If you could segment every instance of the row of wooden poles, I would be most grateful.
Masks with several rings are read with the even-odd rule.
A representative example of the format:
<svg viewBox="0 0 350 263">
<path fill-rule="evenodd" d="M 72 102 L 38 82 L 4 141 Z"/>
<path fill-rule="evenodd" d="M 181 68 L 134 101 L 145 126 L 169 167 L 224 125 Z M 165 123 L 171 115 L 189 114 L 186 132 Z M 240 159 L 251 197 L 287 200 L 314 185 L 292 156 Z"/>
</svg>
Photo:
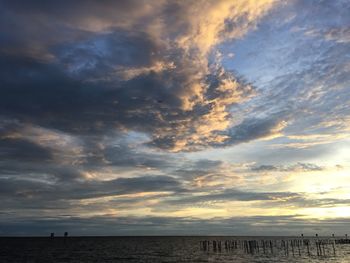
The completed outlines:
<svg viewBox="0 0 350 263">
<path fill-rule="evenodd" d="M 302 238 L 298 238 L 294 239 L 290 239 L 256 240 L 208 240 L 200 241 L 200 250 L 208 252 L 212 251 L 220 253 L 225 252 L 241 251 L 247 254 L 255 254 L 259 253 L 268 254 L 283 254 L 287 256 L 291 255 L 296 256 L 308 255 L 309 256 L 315 255 L 320 256 L 336 255 L 336 244 L 350 244 L 350 240 L 346 238 L 346 239 L 325 238 L 321 239 L 317 238 L 310 239 Z"/>
</svg>

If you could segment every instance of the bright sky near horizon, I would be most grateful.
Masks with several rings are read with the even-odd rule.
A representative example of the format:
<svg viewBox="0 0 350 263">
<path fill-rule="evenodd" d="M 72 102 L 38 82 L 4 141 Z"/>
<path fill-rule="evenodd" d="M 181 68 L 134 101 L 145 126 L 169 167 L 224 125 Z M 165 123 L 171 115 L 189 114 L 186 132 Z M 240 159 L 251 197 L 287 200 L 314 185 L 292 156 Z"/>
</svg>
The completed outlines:
<svg viewBox="0 0 350 263">
<path fill-rule="evenodd" d="M 201 234 L 254 235 L 334 233 L 343 235 L 350 227 L 350 0 L 259 0 L 183 1 L 169 0 L 139 1 L 78 1 L 0 0 L 0 235 L 45 235 L 51 232 L 67 231 L 79 235 L 163 235 Z"/>
</svg>

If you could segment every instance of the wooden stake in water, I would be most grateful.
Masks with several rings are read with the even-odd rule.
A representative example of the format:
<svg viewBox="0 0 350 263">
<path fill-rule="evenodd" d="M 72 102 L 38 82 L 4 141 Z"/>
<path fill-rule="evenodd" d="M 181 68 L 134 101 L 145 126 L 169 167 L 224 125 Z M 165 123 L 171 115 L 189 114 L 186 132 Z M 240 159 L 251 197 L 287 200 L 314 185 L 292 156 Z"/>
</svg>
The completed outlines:
<svg viewBox="0 0 350 263">
<path fill-rule="evenodd" d="M 326 255 L 325 252 L 324 241 L 322 241 L 322 245 L 323 253 L 324 257 Z"/>
<path fill-rule="evenodd" d="M 273 254 L 273 250 L 272 241 L 270 241 L 270 244 L 271 254 Z"/>
<path fill-rule="evenodd" d="M 319 243 L 318 240 L 318 234 L 316 234 L 316 238 L 317 238 L 316 242 L 317 256 L 319 256 L 320 255 L 318 243 Z"/>
</svg>

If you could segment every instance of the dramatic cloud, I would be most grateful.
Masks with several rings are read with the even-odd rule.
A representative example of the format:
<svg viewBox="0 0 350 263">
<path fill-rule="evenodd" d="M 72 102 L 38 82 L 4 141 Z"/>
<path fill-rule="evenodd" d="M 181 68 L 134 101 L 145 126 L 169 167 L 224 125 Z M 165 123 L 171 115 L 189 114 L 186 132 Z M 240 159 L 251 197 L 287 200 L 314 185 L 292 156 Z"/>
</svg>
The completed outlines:
<svg viewBox="0 0 350 263">
<path fill-rule="evenodd" d="M 3 112 L 9 117 L 29 121 L 47 128 L 55 128 L 70 132 L 104 132 L 108 129 L 126 129 L 144 132 L 150 136 L 150 145 L 173 151 L 194 150 L 210 145 L 223 144 L 230 141 L 229 134 L 221 134 L 232 125 L 229 107 L 249 97 L 253 92 L 251 86 L 239 80 L 217 64 L 210 62 L 208 57 L 214 46 L 225 40 L 239 38 L 255 27 L 258 21 L 272 6 L 272 1 L 257 1 L 253 3 L 242 1 L 185 2 L 124 3 L 104 3 L 90 2 L 81 10 L 79 2 L 72 4 L 68 2 L 53 5 L 34 3 L 29 8 L 16 2 L 4 1 L 2 11 L 9 19 L 4 27 L 12 22 L 18 27 L 23 25 L 20 30 L 21 34 L 14 35 L 13 30 L 4 30 L 5 41 L 2 47 L 2 73 L 1 77 L 3 88 L 1 104 Z M 34 34 L 28 42 L 26 37 L 34 30 L 42 31 L 40 35 Z M 12 52 L 27 52 L 26 56 L 17 56 Z M 192 16 L 200 7 L 201 11 L 200 15 Z M 26 94 L 25 100 L 16 94 Z M 127 20 L 123 13 L 130 13 Z M 71 11 L 60 13 L 58 9 Z M 86 10 L 97 10 L 92 13 Z M 109 11 L 115 9 L 116 13 Z"/>
<path fill-rule="evenodd" d="M 281 221 L 295 230 L 294 223 L 309 227 L 307 219 L 334 217 L 343 226 L 350 215 L 348 196 L 350 188 L 347 178 L 349 169 L 350 91 L 349 1 L 277 1 L 273 0 L 195 1 L 160 0 L 150 1 L 38 1 L 0 1 L 0 182 L 1 210 L 8 222 L 1 233 L 24 233 L 32 226 L 36 231 L 41 223 L 45 233 L 54 225 L 76 227 L 79 223 L 91 229 L 91 233 L 105 233 L 98 225 L 115 225 L 116 234 L 151 233 L 144 227 L 149 224 L 155 232 L 174 233 L 187 224 L 192 227 L 207 226 L 211 217 L 225 227 L 216 230 L 219 234 L 232 222 L 240 228 L 262 230 L 254 227 L 257 221 L 264 221 L 269 226 Z M 134 229 L 121 227 L 129 223 Z"/>
</svg>

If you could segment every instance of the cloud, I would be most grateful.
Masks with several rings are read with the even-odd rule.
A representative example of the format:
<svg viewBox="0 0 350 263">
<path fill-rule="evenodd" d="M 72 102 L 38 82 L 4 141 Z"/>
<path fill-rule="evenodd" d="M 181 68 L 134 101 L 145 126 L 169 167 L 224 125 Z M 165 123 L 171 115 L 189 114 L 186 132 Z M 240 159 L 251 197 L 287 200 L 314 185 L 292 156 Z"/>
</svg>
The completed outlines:
<svg viewBox="0 0 350 263">
<path fill-rule="evenodd" d="M 310 29 L 306 31 L 305 30 L 305 35 L 313 37 L 322 37 L 327 40 L 330 41 L 334 41 L 341 44 L 345 44 L 350 42 L 350 31 L 348 28 L 344 28 L 340 27 L 341 28 L 331 28 L 324 30 L 326 29 Z"/>
<path fill-rule="evenodd" d="M 183 215 L 203 217 L 221 216 L 219 232 L 233 222 L 239 231 L 244 227 L 264 231 L 253 227 L 261 224 L 273 228 L 269 222 L 290 224 L 290 229 L 295 231 L 296 216 L 236 218 L 229 220 L 231 205 L 242 204 L 256 214 L 273 214 L 277 209 L 292 214 L 304 207 L 330 208 L 349 204 L 345 196 L 320 195 L 288 190 L 291 185 L 299 190 L 300 183 L 286 173 L 310 172 L 311 180 L 316 172 L 326 172 L 331 164 L 319 165 L 336 151 L 346 156 L 346 149 L 338 146 L 348 139 L 350 95 L 346 88 L 350 82 L 349 71 L 347 30 L 349 5 L 347 1 L 292 1 L 285 4 L 270 0 L 248 1 L 91 1 L 12 1 L 0 2 L 0 180 L 3 214 L 7 216 L 7 228 L 16 233 L 32 226 L 36 231 L 41 222 L 44 231 L 67 224 L 73 228 L 80 223 L 96 233 L 102 229 L 92 223 L 111 225 L 115 219 L 117 233 L 154 233 L 172 233 L 187 225 L 208 227 L 211 222 Z M 310 189 L 328 188 L 318 181 Z M 122 226 L 134 223 L 135 232 Z M 347 164 L 342 171 L 338 170 L 341 183 Z M 226 160 L 245 163 L 241 167 Z M 178 222 L 180 226 L 166 228 Z M 148 224 L 152 226 L 149 230 L 144 227 Z"/>
<path fill-rule="evenodd" d="M 17 139 L 12 139 L 0 139 L 0 157 L 3 161 L 6 160 L 18 160 L 35 161 L 33 160 L 40 161 L 46 161 L 52 159 L 52 154 L 49 150 L 34 143 L 25 140 Z"/>
<path fill-rule="evenodd" d="M 229 132 L 230 134 L 230 142 L 233 144 L 241 142 L 247 142 L 252 140 L 259 139 L 274 138 L 282 136 L 282 130 L 287 126 L 287 122 L 278 118 L 269 118 L 265 119 L 254 118 L 250 119 L 246 119 L 240 124 L 231 128 Z"/>
<path fill-rule="evenodd" d="M 249 30 L 255 27 L 258 20 L 266 14 L 276 1 L 270 0 L 262 0 L 251 2 L 240 0 L 230 2 L 222 1 L 191 1 L 187 2 L 177 1 L 129 1 L 125 3 L 110 1 L 102 3 L 95 1 L 77 1 L 73 3 L 64 0 L 58 4 L 54 1 L 49 1 L 44 4 L 40 1 L 34 1 L 29 4 L 24 5 L 19 1 L 3 1 L 4 14 L 21 15 L 28 19 L 34 19 L 32 23 L 23 26 L 21 33 L 32 32 L 33 26 L 47 29 L 51 29 L 58 25 L 65 28 L 96 33 L 106 31 L 112 28 L 116 28 L 124 30 L 132 30 L 136 28 L 160 39 L 166 35 L 174 45 L 178 45 L 190 52 L 192 48 L 199 49 L 205 53 L 214 45 L 229 38 L 240 38 Z M 56 40 L 62 38 L 62 34 L 52 39 Z M 12 23 L 16 26 L 20 25 L 20 21 Z M 47 24 L 41 24 L 44 20 Z M 35 34 L 34 39 L 39 36 Z"/>
<path fill-rule="evenodd" d="M 229 135 L 221 133 L 230 128 L 233 116 L 229 113 L 230 106 L 246 100 L 254 93 L 252 87 L 218 65 L 214 66 L 209 60 L 210 53 L 216 45 L 229 39 L 237 39 L 256 27 L 258 22 L 273 6 L 273 1 L 263 0 L 252 3 L 238 0 L 234 2 L 220 1 L 205 1 L 179 2 L 157 1 L 149 3 L 98 3 L 90 0 L 81 10 L 79 3 L 66 2 L 41 5 L 35 1 L 27 9 L 18 3 L 5 1 L 2 5 L 2 11 L 9 19 L 5 24 L 13 23 L 19 30 L 4 30 L 3 37 L 7 39 L 2 45 L 1 68 L 5 68 L 1 77 L 3 87 L 1 105 L 7 117 L 16 119 L 21 122 L 25 120 L 42 127 L 58 129 L 65 132 L 85 132 L 96 133 L 117 128 L 143 132 L 151 136 L 148 145 L 171 151 L 191 151 L 229 142 Z M 18 96 L 19 93 L 27 95 L 25 100 Z M 192 16 L 200 8 L 199 15 Z M 31 35 L 31 41 L 23 41 Z M 57 10 L 70 10 L 67 12 L 57 12 Z M 109 9 L 116 10 L 113 16 Z M 32 32 L 35 28 L 41 35 Z M 124 19 L 127 12 L 129 19 Z"/>
<path fill-rule="evenodd" d="M 296 163 L 298 164 L 288 165 L 278 165 L 280 166 L 272 165 L 265 165 L 253 166 L 251 169 L 252 171 L 257 172 L 280 171 L 278 172 L 301 172 L 318 171 L 322 171 L 326 168 L 310 163 Z"/>
<path fill-rule="evenodd" d="M 187 205 L 191 206 L 200 203 L 212 203 L 232 201 L 264 201 L 294 198 L 301 195 L 297 193 L 281 192 L 270 192 L 272 193 L 264 192 L 253 192 L 245 191 L 234 189 L 225 189 L 227 190 L 205 194 L 197 195 L 193 195 L 185 197 L 182 197 L 175 199 L 167 201 L 165 202 L 174 205 Z"/>
<path fill-rule="evenodd" d="M 37 180 L 40 178 L 34 179 L 0 178 L 1 184 L 1 195 L 4 201 L 3 208 L 14 209 L 21 207 L 23 209 L 27 207 L 29 208 L 33 207 L 33 202 L 36 202 L 36 207 L 45 207 L 49 204 L 54 205 L 53 201 L 59 203 L 67 201 L 80 200 L 105 197 L 114 197 L 129 194 L 153 192 L 181 192 L 185 190 L 178 181 L 171 177 L 163 176 L 143 176 L 131 178 L 120 178 L 112 180 L 104 180 L 106 181 L 94 180 L 84 181 L 80 180 L 70 181 L 62 181 L 54 182 Z M 7 202 L 11 205 L 8 207 L 4 206 Z"/>
<path fill-rule="evenodd" d="M 325 38 L 328 40 L 333 40 L 339 43 L 349 43 L 350 41 L 350 32 L 349 28 L 334 28 L 325 33 Z"/>
<path fill-rule="evenodd" d="M 236 60 L 223 59 L 223 63 L 226 68 L 234 69 L 244 75 L 255 84 L 257 96 L 251 100 L 240 104 L 238 108 L 233 107 L 235 115 L 243 122 L 252 119 L 264 118 L 277 115 L 280 121 L 286 121 L 288 125 L 284 127 L 283 131 L 280 135 L 286 136 L 285 140 L 278 138 L 275 150 L 280 152 L 282 148 L 287 147 L 295 149 L 318 148 L 322 144 L 327 148 L 333 143 L 344 140 L 348 133 L 347 123 L 349 94 L 345 91 L 349 83 L 349 60 L 342 55 L 349 52 L 349 46 L 346 41 L 346 29 L 349 22 L 345 10 L 349 9 L 349 3 L 345 1 L 328 2 L 322 1 L 294 1 L 273 10 L 270 14 L 259 26 L 265 30 L 254 31 L 239 42 L 229 43 L 221 45 L 221 53 L 233 52 Z M 294 139 L 299 135 L 310 135 L 309 138 L 300 139 Z M 256 46 L 259 46 L 261 51 L 257 51 Z M 319 134 L 319 138 L 311 137 Z"/>
</svg>

